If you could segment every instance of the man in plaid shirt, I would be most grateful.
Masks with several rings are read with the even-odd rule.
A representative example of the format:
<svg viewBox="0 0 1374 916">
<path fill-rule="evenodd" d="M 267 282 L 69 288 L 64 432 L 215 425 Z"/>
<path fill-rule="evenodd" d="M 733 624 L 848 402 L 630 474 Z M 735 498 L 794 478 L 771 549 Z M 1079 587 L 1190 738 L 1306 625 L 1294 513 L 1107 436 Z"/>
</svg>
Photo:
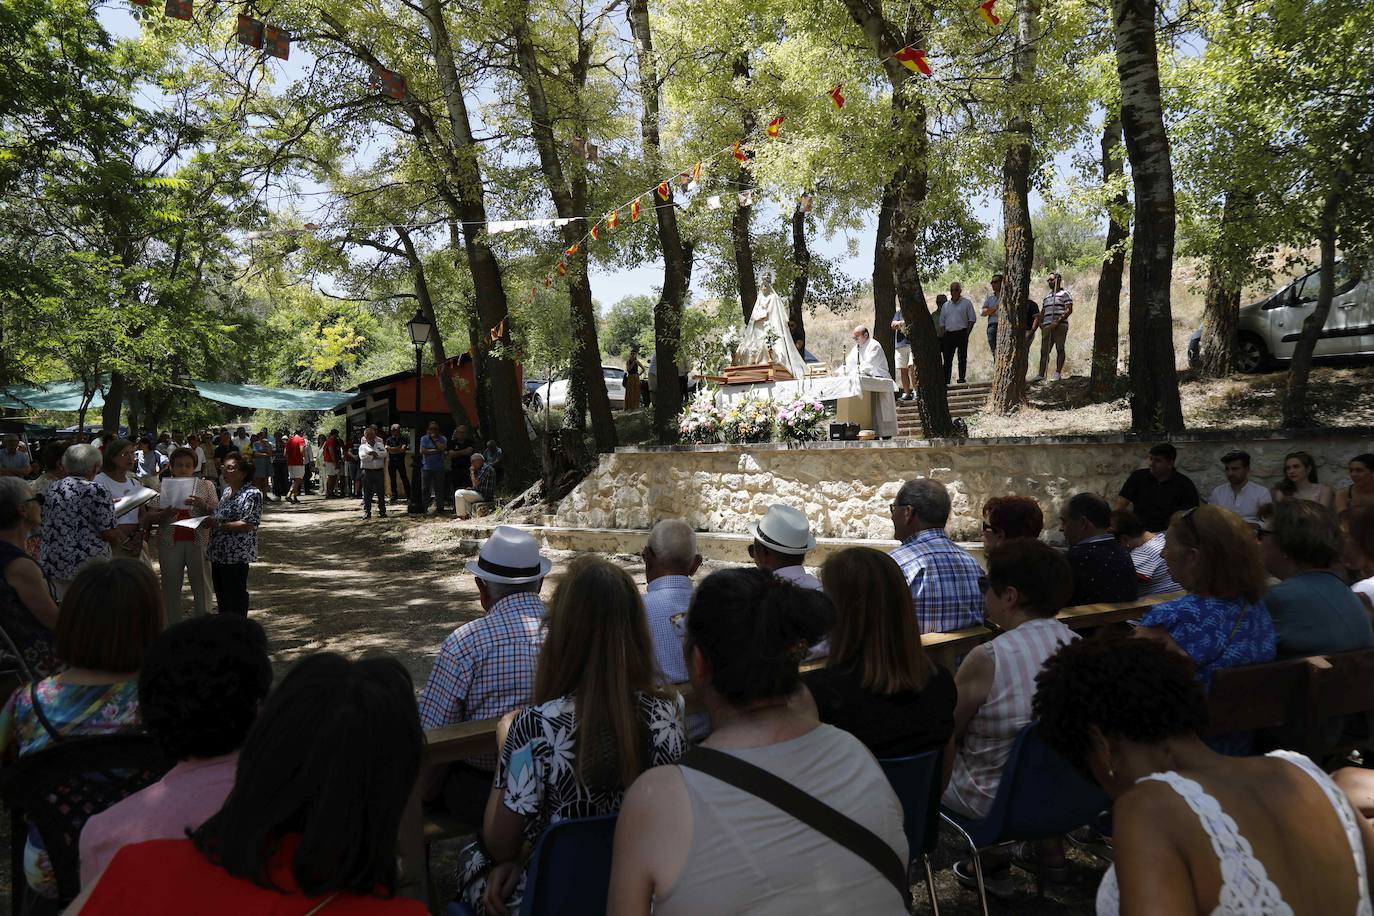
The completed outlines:
<svg viewBox="0 0 1374 916">
<path fill-rule="evenodd" d="M 911 590 L 921 632 L 946 632 L 982 623 L 984 606 L 981 581 L 985 576 L 978 562 L 950 539 L 944 530 L 951 510 L 950 497 L 944 485 L 927 477 L 904 482 L 890 507 L 895 538 L 902 542 L 891 554 L 901 568 Z"/>
<path fill-rule="evenodd" d="M 498 526 L 481 548 L 477 561 L 466 563 L 466 570 L 474 575 L 485 616 L 460 627 L 445 640 L 419 699 L 420 723 L 427 730 L 465 721 L 496 718 L 529 702 L 543 631 L 546 609 L 539 596 L 542 581 L 553 564 L 539 553 L 538 543 L 529 534 L 508 526 Z M 480 824 L 496 768 L 496 755 L 488 754 L 454 764 L 448 773 L 430 773 L 428 798 L 442 794 L 447 809 L 467 823 Z"/>
</svg>

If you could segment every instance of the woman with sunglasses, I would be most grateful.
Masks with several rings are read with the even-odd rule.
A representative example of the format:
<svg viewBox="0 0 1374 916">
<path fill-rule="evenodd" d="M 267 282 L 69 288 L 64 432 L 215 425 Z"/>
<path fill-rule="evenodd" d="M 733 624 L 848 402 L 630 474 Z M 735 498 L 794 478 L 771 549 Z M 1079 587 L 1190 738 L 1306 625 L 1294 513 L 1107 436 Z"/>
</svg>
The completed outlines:
<svg viewBox="0 0 1374 916">
<path fill-rule="evenodd" d="M 1189 594 L 1175 600 L 1154 606 L 1142 619 L 1135 635 L 1157 640 L 1191 658 L 1203 690 L 1209 689 L 1212 673 L 1218 669 L 1273 661 L 1276 654 L 1275 628 L 1263 600 L 1267 579 L 1255 533 L 1239 516 L 1227 510 L 1211 506 L 1202 506 L 1176 514 L 1168 527 L 1164 556 L 1173 577 Z M 1245 751 L 1249 736 L 1229 738 L 1213 746 L 1219 749 Z"/>
<path fill-rule="evenodd" d="M 58 608 L 39 565 L 25 552 L 28 538 L 40 525 L 43 496 L 32 493 L 29 482 L 17 477 L 0 478 L 0 626 L 14 644 L 24 665 L 36 679 L 56 674 L 60 666 L 54 652 L 54 633 L 58 617 Z M 5 646 L 3 654 L 11 654 Z"/>
</svg>

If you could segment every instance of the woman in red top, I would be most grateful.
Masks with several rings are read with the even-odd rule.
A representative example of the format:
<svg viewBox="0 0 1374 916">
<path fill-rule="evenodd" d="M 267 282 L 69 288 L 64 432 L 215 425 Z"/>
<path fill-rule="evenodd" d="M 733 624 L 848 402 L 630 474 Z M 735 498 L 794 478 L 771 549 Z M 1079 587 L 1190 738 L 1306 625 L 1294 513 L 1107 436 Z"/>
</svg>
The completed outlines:
<svg viewBox="0 0 1374 916">
<path fill-rule="evenodd" d="M 374 658 L 353 662 L 326 652 L 299 661 L 268 699 L 240 754 L 234 787 L 221 809 L 186 840 L 155 840 L 124 847 L 69 912 L 90 915 L 138 913 L 142 916 L 235 916 L 246 913 L 292 916 L 362 914 L 424 916 L 427 908 L 419 901 L 394 897 L 397 881 L 396 840 L 403 809 L 417 774 L 423 741 L 411 678 L 393 658 Z"/>
</svg>

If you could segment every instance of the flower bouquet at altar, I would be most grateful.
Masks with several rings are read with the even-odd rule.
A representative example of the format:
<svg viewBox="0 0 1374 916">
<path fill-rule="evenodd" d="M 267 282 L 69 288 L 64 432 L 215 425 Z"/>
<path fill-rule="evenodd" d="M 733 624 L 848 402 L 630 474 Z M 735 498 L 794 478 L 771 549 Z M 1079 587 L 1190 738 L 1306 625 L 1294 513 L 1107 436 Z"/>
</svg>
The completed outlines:
<svg viewBox="0 0 1374 916">
<path fill-rule="evenodd" d="M 802 397 L 778 406 L 775 421 L 777 437 L 780 441 L 793 442 L 817 441 L 826 437 L 826 427 L 829 418 L 823 404 L 818 400 Z"/>
<path fill-rule="evenodd" d="M 719 442 L 721 437 L 722 419 L 721 411 L 715 406 L 711 392 L 704 389 L 698 393 L 692 401 L 684 410 L 679 420 L 679 437 L 684 443 L 699 444 L 709 444 Z"/>
<path fill-rule="evenodd" d="M 722 417 L 721 430 L 725 442 L 735 444 L 768 442 L 772 439 L 775 411 L 775 407 L 772 401 L 759 398 L 745 398 L 726 408 Z"/>
</svg>

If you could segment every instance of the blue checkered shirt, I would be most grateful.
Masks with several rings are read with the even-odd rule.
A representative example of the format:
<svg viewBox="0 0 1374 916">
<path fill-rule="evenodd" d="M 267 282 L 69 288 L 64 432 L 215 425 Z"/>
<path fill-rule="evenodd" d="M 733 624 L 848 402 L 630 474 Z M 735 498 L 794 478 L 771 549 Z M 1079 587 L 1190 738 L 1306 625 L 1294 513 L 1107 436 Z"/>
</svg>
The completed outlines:
<svg viewBox="0 0 1374 916">
<path fill-rule="evenodd" d="M 943 529 L 926 529 L 908 539 L 890 553 L 892 558 L 897 561 L 911 590 L 921 632 L 946 632 L 983 623 L 984 603 L 979 580 L 985 575 L 977 561 L 949 538 Z"/>
<path fill-rule="evenodd" d="M 500 599 L 484 617 L 462 625 L 445 640 L 418 701 L 422 728 L 430 729 L 467 721 L 499 717 L 514 708 L 529 703 L 539 651 L 544 637 L 543 624 L 546 610 L 537 593 L 519 593 Z M 495 753 L 468 760 L 472 766 L 494 771 L 496 764 Z"/>
<path fill-rule="evenodd" d="M 667 683 L 679 683 L 687 681 L 688 675 L 683 654 L 684 621 L 680 617 L 687 612 L 693 595 L 694 586 L 691 577 L 676 575 L 658 577 L 648 584 L 644 604 L 658 665 Z M 673 617 L 679 618 L 675 624 Z"/>
</svg>

